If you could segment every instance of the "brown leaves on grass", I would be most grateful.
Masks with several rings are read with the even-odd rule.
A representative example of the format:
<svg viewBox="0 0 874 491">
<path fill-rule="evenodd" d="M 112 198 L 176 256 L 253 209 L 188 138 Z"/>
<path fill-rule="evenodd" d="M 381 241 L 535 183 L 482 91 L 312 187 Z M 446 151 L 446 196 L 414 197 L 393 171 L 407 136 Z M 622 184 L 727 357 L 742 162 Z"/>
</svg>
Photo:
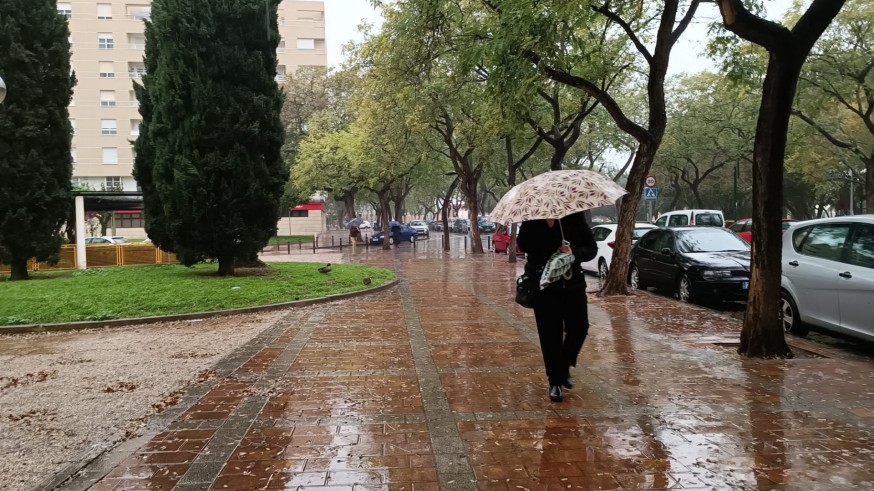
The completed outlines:
<svg viewBox="0 0 874 491">
<path fill-rule="evenodd" d="M 182 390 L 175 390 L 167 394 L 163 394 L 158 402 L 153 403 L 151 406 L 155 411 L 157 413 L 161 413 L 169 407 L 176 405 L 178 403 L 183 392 Z"/>
<path fill-rule="evenodd" d="M 201 383 L 205 382 L 217 374 L 215 369 L 205 369 L 199 372 L 195 380 L 197 383 Z"/>
<path fill-rule="evenodd" d="M 192 359 L 207 358 L 212 357 L 216 355 L 216 353 L 207 353 L 185 352 L 180 352 L 170 355 L 170 359 Z"/>
</svg>

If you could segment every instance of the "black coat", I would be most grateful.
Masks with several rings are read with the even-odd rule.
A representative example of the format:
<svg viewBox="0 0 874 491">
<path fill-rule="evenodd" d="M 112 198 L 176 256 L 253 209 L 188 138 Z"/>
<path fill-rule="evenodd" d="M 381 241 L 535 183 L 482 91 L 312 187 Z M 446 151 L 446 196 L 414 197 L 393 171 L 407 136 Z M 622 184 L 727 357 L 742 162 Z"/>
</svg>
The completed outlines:
<svg viewBox="0 0 874 491">
<path fill-rule="evenodd" d="M 597 244 L 582 212 L 563 217 L 560 222 L 561 227 L 557 221 L 551 229 L 545 220 L 537 220 L 527 221 L 522 223 L 517 241 L 518 246 L 526 255 L 525 273 L 530 278 L 539 279 L 543 269 L 549 259 L 561 246 L 563 230 L 564 239 L 568 241 L 575 259 L 571 268 L 573 275 L 569 280 L 559 280 L 549 286 L 547 290 L 553 287 L 576 288 L 585 288 L 585 281 L 580 263 L 593 259 L 597 253 Z"/>
</svg>

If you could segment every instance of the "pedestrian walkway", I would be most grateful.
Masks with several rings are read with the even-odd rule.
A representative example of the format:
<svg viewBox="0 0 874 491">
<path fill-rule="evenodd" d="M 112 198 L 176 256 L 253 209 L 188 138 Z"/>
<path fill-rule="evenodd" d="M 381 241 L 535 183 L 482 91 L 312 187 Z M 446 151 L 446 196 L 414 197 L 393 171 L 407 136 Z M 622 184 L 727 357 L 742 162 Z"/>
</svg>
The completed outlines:
<svg viewBox="0 0 874 491">
<path fill-rule="evenodd" d="M 576 384 L 560 404 L 549 402 L 532 312 L 511 302 L 516 266 L 507 264 L 505 256 L 449 257 L 432 247 L 368 251 L 345 256 L 346 261 L 384 265 L 398 271 L 401 284 L 390 291 L 289 314 L 218 365 L 214 381 L 183 396 L 179 404 L 152 423 L 150 432 L 98 458 L 61 489 L 124 490 L 154 489 L 197 490 L 301 489 L 311 490 L 738 489 L 874 489 L 874 364 L 870 359 L 854 358 L 793 340 L 798 357 L 791 360 L 745 360 L 735 353 L 740 322 L 716 313 L 646 293 L 626 298 L 590 298 L 591 333 L 573 375 Z"/>
</svg>

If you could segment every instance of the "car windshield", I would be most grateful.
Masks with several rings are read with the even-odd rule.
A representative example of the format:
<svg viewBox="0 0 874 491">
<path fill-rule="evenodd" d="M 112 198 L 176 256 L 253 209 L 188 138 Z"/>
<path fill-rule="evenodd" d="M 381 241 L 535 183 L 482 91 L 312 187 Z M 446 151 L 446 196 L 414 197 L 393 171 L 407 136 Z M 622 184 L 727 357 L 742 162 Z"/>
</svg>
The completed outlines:
<svg viewBox="0 0 874 491">
<path fill-rule="evenodd" d="M 651 227 L 648 227 L 644 228 L 637 228 L 633 230 L 633 240 L 637 240 L 647 232 L 653 228 Z"/>
<path fill-rule="evenodd" d="M 694 230 L 686 230 L 678 232 L 678 239 L 677 246 L 679 251 L 685 253 L 716 252 L 739 251 L 749 251 L 749 245 L 744 241 L 733 234 L 721 229 L 698 229 Z"/>
</svg>

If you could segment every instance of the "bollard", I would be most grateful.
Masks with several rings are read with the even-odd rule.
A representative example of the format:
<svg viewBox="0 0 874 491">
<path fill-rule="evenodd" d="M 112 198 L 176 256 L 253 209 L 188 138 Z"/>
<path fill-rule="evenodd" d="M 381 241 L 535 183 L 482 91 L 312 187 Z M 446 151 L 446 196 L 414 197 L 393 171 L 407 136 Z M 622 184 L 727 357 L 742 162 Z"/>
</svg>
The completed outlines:
<svg viewBox="0 0 874 491">
<path fill-rule="evenodd" d="M 490 236 L 487 236 L 487 246 L 488 250 L 491 250 L 492 246 L 492 236 L 488 235 Z"/>
<path fill-rule="evenodd" d="M 465 251 L 467 250 L 467 246 L 468 238 L 465 234 L 464 239 L 464 249 Z"/>
<path fill-rule="evenodd" d="M 339 240 L 339 247 L 342 252 L 343 245 L 343 241 L 342 236 Z"/>
<path fill-rule="evenodd" d="M 313 242 L 313 254 L 316 254 L 317 240 L 316 238 Z"/>
<path fill-rule="evenodd" d="M 302 251 L 302 242 L 300 242 L 298 243 L 299 247 L 299 251 Z"/>
<path fill-rule="evenodd" d="M 290 254 L 290 249 L 291 243 L 289 243 L 291 242 L 287 243 L 287 254 Z"/>
</svg>

